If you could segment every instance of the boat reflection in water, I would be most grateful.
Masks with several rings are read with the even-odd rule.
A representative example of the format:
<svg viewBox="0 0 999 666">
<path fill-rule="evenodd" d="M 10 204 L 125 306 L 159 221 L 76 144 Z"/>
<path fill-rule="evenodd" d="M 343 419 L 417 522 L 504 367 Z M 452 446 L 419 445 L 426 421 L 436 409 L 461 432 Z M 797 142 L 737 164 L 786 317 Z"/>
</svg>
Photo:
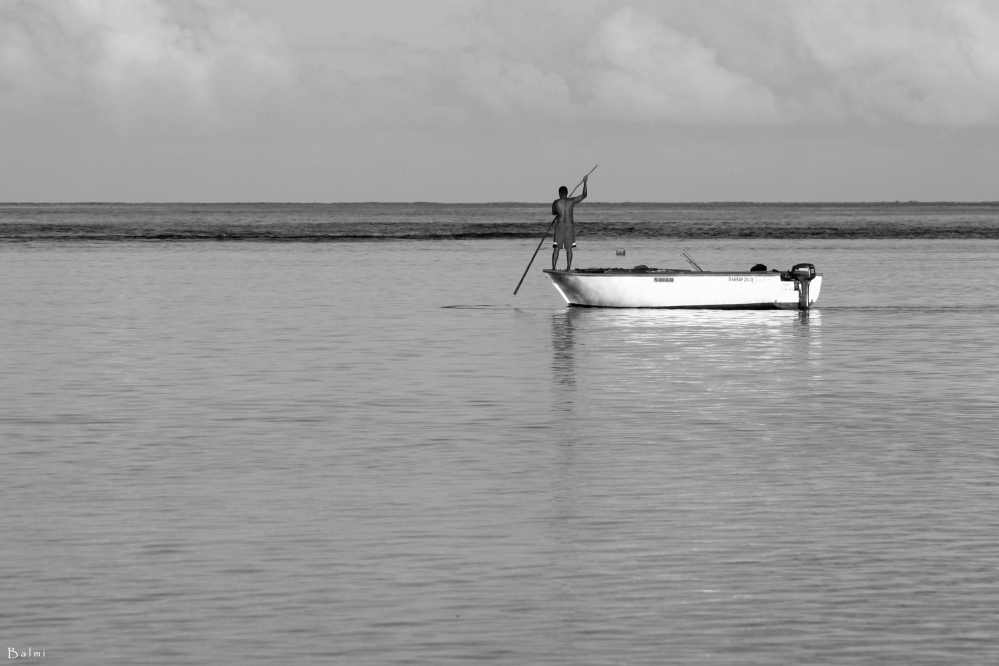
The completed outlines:
<svg viewBox="0 0 999 666">
<path fill-rule="evenodd" d="M 623 419 L 665 419 L 690 432 L 692 424 L 717 421 L 740 427 L 764 427 L 769 420 L 792 418 L 801 395 L 816 389 L 822 378 L 821 311 L 760 311 L 605 309 L 568 307 L 552 314 L 552 399 L 558 413 L 586 420 L 588 414 L 618 414 Z M 615 437 L 627 432 L 627 424 L 616 423 Z M 635 433 L 648 433 L 648 421 L 635 428 Z M 609 424 L 589 424 L 600 430 Z"/>
</svg>

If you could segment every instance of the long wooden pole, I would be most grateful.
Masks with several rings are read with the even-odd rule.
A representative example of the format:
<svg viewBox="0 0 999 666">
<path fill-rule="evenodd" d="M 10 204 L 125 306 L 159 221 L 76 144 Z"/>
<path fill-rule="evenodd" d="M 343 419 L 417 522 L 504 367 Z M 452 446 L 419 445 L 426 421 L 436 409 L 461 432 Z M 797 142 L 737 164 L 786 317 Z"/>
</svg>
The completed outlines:
<svg viewBox="0 0 999 666">
<path fill-rule="evenodd" d="M 542 237 L 526 269 L 513 293 L 516 295 L 526 276 L 543 243 L 557 219 L 557 215 L 556 214 L 545 233 Z M 587 173 L 583 180 L 575 187 L 569 195 L 570 199 L 574 193 L 590 174 L 599 166 L 597 165 Z"/>
</svg>

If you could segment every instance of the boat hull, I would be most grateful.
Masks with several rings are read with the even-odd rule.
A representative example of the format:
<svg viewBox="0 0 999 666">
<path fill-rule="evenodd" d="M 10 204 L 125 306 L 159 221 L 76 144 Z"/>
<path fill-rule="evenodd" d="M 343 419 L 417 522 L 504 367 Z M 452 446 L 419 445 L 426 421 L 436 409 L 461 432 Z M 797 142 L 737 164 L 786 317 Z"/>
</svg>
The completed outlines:
<svg viewBox="0 0 999 666">
<path fill-rule="evenodd" d="M 578 306 L 628 308 L 723 309 L 799 309 L 801 305 L 795 280 L 782 280 L 780 273 L 720 272 L 582 272 L 558 270 L 544 270 L 546 274 L 567 303 Z M 822 280 L 817 274 L 808 285 L 808 308 L 818 299 Z"/>
</svg>

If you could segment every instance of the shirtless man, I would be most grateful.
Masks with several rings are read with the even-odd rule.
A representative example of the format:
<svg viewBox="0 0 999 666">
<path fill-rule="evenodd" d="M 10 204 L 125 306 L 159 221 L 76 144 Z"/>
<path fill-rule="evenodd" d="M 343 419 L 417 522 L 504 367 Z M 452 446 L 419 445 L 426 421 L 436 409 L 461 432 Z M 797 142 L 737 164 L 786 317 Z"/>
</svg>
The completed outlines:
<svg viewBox="0 0 999 666">
<path fill-rule="evenodd" d="M 558 218 L 555 227 L 555 240 L 553 244 L 552 269 L 555 271 L 561 247 L 566 248 L 567 263 L 566 270 L 570 270 L 573 256 L 572 249 L 575 245 L 574 225 L 573 214 L 574 205 L 587 198 L 587 183 L 588 175 L 583 180 L 583 190 L 581 195 L 568 199 L 568 188 L 564 186 L 559 188 L 560 198 L 554 201 L 552 205 L 552 214 Z"/>
</svg>

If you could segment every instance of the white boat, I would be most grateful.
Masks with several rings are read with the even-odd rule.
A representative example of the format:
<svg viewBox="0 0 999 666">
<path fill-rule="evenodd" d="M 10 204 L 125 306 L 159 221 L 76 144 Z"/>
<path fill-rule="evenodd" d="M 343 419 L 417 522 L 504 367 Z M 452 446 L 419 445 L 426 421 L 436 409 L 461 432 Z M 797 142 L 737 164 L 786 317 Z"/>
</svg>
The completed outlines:
<svg viewBox="0 0 999 666">
<path fill-rule="evenodd" d="M 568 304 L 581 306 L 627 308 L 765 309 L 809 309 L 818 298 L 822 280 L 812 264 L 797 264 L 789 271 L 717 272 L 650 268 L 639 266 L 632 269 L 614 268 L 597 268 L 543 271 Z"/>
</svg>

